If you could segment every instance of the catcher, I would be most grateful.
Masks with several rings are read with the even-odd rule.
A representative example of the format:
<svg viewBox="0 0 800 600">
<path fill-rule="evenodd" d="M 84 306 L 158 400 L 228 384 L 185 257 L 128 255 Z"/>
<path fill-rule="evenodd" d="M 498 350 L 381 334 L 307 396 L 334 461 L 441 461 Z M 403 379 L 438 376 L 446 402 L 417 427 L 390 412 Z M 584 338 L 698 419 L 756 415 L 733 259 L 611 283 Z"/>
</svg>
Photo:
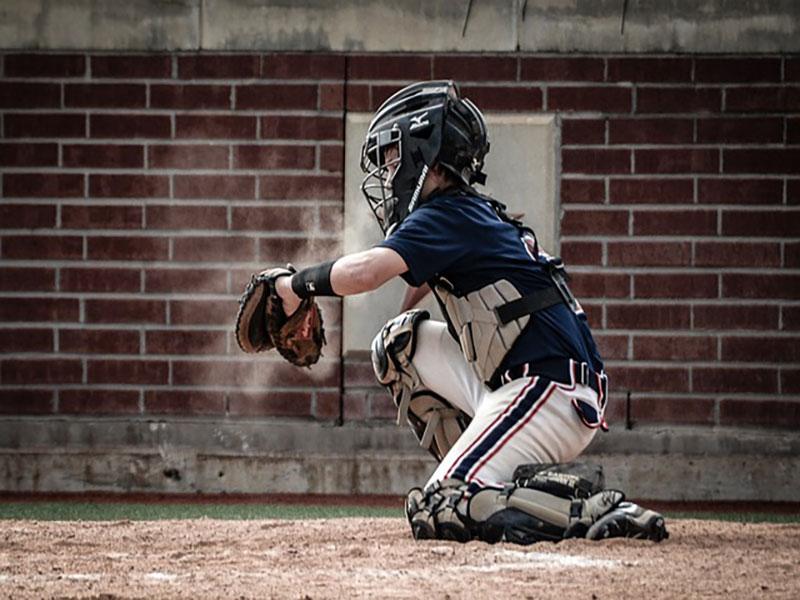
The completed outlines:
<svg viewBox="0 0 800 600">
<path fill-rule="evenodd" d="M 587 447 L 598 429 L 607 429 L 603 416 L 608 396 L 606 375 L 583 310 L 568 288 L 563 264 L 540 249 L 534 231 L 506 213 L 505 206 L 471 187 L 486 182 L 482 169 L 489 145 L 484 117 L 451 80 L 411 84 L 385 101 L 371 121 L 362 151 L 363 192 L 386 238 L 371 249 L 303 269 L 271 269 L 256 277 L 243 297 L 236 337 L 245 351 L 259 351 L 274 346 L 297 364 L 307 365 L 316 360 L 323 337 L 315 296 L 343 296 L 371 291 L 398 275 L 413 287 L 430 286 L 447 321 L 432 321 L 426 311 L 408 310 L 386 324 L 373 341 L 372 356 L 376 377 L 391 392 L 401 422 L 406 420 L 421 443 L 440 463 L 424 487 L 409 491 L 405 510 L 415 539 L 507 541 L 523 544 L 574 537 L 597 539 L 626 536 L 659 541 L 667 536 L 663 516 L 627 501 L 619 490 L 602 490 L 602 477 L 568 465 Z"/>
</svg>

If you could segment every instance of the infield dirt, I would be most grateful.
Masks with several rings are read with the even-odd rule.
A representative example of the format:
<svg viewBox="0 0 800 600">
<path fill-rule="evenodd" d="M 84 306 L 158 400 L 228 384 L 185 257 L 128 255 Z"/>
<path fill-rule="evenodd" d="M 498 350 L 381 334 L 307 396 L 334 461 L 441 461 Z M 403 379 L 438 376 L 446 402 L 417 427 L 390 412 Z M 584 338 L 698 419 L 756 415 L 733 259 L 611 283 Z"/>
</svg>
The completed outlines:
<svg viewBox="0 0 800 600">
<path fill-rule="evenodd" d="M 508 544 L 413 542 L 403 518 L 288 521 L 220 521 L 214 520 L 75 522 L 0 521 L 0 596 L 11 598 L 353 598 L 569 598 L 800 598 L 800 524 L 752 524 L 691 520 L 669 520 L 670 539 L 661 543 L 620 539 L 595 542 L 576 540 L 523 547 Z"/>
</svg>

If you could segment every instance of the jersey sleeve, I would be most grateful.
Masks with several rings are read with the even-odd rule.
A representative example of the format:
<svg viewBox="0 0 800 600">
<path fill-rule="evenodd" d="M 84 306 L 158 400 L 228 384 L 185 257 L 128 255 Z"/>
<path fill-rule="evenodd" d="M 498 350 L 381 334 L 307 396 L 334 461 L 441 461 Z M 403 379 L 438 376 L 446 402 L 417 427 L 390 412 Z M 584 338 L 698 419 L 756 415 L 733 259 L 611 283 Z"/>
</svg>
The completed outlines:
<svg viewBox="0 0 800 600">
<path fill-rule="evenodd" d="M 457 211 L 448 211 L 446 205 L 428 205 L 419 208 L 405 219 L 398 229 L 378 246 L 392 249 L 402 257 L 408 267 L 408 272 L 402 275 L 403 279 L 412 286 L 420 286 L 467 256 L 470 250 L 469 244 L 471 224 Z"/>
</svg>

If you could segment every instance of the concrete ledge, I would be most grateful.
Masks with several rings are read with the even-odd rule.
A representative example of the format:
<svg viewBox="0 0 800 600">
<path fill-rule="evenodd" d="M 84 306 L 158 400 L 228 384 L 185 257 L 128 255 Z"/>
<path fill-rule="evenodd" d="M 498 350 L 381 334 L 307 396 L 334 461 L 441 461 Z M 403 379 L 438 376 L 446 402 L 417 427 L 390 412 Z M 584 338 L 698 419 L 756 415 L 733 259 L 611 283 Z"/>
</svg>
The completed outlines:
<svg viewBox="0 0 800 600">
<path fill-rule="evenodd" d="M 303 421 L 217 421 L 194 419 L 155 421 L 32 419 L 21 418 L 0 420 L 0 491 L 33 492 L 134 491 L 138 492 L 400 494 L 425 481 L 434 468 L 434 461 L 418 448 L 409 431 L 390 425 L 336 427 Z M 584 458 L 603 464 L 608 486 L 622 489 L 631 496 L 663 500 L 738 500 L 795 501 L 800 479 L 800 433 L 774 430 L 674 427 L 619 430 L 598 437 Z"/>
</svg>

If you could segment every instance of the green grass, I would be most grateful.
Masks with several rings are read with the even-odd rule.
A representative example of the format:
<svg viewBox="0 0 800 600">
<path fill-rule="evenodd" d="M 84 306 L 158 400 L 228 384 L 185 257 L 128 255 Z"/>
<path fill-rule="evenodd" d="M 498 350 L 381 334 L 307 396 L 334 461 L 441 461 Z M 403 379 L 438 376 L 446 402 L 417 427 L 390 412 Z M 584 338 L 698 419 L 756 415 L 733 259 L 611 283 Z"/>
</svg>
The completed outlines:
<svg viewBox="0 0 800 600">
<path fill-rule="evenodd" d="M 0 502 L 0 519 L 87 521 L 188 519 L 206 518 L 227 520 L 286 519 L 290 520 L 359 517 L 389 517 L 402 518 L 402 508 L 347 506 L 261 504 L 165 503 L 89 503 L 56 501 L 58 502 Z M 699 519 L 754 523 L 800 523 L 800 514 L 746 513 L 679 512 L 668 512 L 664 515 L 669 519 Z"/>
</svg>

